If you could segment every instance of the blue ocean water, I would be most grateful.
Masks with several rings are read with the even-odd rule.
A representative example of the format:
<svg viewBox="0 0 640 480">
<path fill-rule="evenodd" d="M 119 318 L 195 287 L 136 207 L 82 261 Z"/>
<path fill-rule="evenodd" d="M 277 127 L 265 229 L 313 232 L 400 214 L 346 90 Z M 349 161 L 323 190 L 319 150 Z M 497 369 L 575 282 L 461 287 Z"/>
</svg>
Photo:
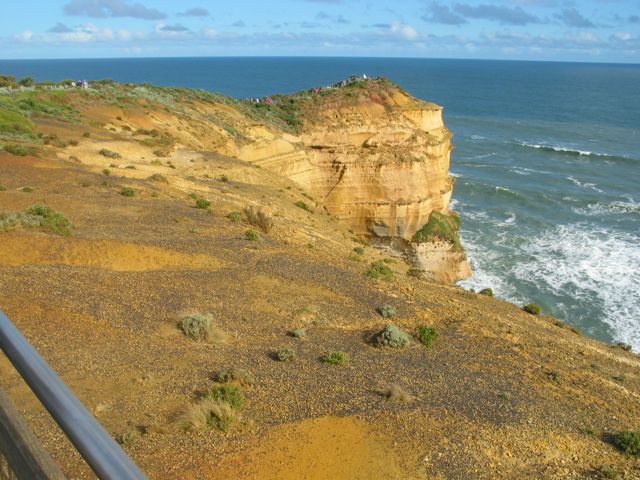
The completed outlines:
<svg viewBox="0 0 640 480">
<path fill-rule="evenodd" d="M 452 157 L 452 173 L 457 177 L 453 205 L 462 216 L 462 239 L 475 272 L 472 278 L 460 284 L 466 288 L 492 287 L 497 297 L 518 303 L 535 302 L 548 312 L 600 339 L 627 342 L 640 352 L 640 88 L 640 65 L 373 58 L 163 58 L 153 59 L 54 60 L 0 61 L 0 72 L 46 80 L 111 78 L 115 80 L 195 87 L 243 98 L 290 92 L 331 83 L 352 74 L 385 75 L 418 97 L 444 105 L 446 123 L 453 133 L 456 147 Z"/>
</svg>

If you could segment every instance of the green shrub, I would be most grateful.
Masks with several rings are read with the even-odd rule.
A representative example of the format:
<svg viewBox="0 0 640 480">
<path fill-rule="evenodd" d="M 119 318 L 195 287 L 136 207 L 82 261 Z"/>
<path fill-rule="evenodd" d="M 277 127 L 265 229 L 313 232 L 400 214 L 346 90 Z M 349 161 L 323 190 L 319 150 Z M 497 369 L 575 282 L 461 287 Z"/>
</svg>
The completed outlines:
<svg viewBox="0 0 640 480">
<path fill-rule="evenodd" d="M 419 230 L 415 233 L 412 239 L 415 242 L 420 243 L 440 240 L 445 241 L 451 244 L 454 251 L 462 251 L 462 246 L 459 237 L 458 232 L 460 225 L 460 220 L 458 216 L 454 214 L 448 215 L 434 211 L 431 214 L 427 223 Z"/>
<path fill-rule="evenodd" d="M 290 335 L 296 338 L 306 338 L 307 335 L 306 330 L 305 328 L 298 328 L 296 329 L 295 329 L 290 332 Z"/>
<path fill-rule="evenodd" d="M 260 228 L 266 235 L 270 232 L 273 226 L 273 221 L 271 217 L 260 208 L 254 209 L 254 207 L 249 207 L 244 210 L 247 220 L 251 225 Z"/>
<path fill-rule="evenodd" d="M 3 146 L 2 145 L 2 149 L 8 153 L 18 156 L 27 156 L 29 155 L 34 156 L 38 156 L 40 151 L 38 148 L 32 146 L 17 144 L 7 144 Z"/>
<path fill-rule="evenodd" d="M 304 202 L 305 201 L 300 200 L 295 202 L 294 201 L 294 205 L 308 212 L 313 213 L 313 209 Z"/>
<path fill-rule="evenodd" d="M 159 183 L 168 183 L 168 181 L 166 177 L 160 174 L 156 173 L 147 178 L 149 179 L 148 180 Z"/>
<path fill-rule="evenodd" d="M 90 138 L 91 135 L 90 132 L 87 131 L 83 133 L 82 136 L 82 137 L 86 138 Z"/>
<path fill-rule="evenodd" d="M 186 336 L 196 341 L 205 341 L 212 344 L 220 345 L 228 342 L 228 335 L 219 327 L 213 324 L 211 315 L 199 314 L 191 314 L 180 319 L 178 326 Z"/>
<path fill-rule="evenodd" d="M 208 392 L 207 397 L 208 397 L 214 400 L 224 402 L 230 405 L 234 410 L 240 410 L 243 406 L 245 402 L 245 398 L 241 388 L 238 385 L 227 383 L 222 385 L 216 386 Z"/>
<path fill-rule="evenodd" d="M 493 292 L 491 288 L 485 288 L 479 291 L 480 296 L 481 295 L 492 297 L 493 297 Z"/>
<path fill-rule="evenodd" d="M 522 308 L 524 311 L 533 315 L 539 315 L 541 310 L 539 306 L 535 304 L 531 303 L 524 305 Z"/>
<path fill-rule="evenodd" d="M 196 201 L 195 207 L 198 209 L 207 209 L 211 204 L 211 202 L 207 200 L 202 198 L 198 198 Z"/>
<path fill-rule="evenodd" d="M 350 358 L 348 353 L 343 351 L 332 351 L 323 357 L 323 362 L 327 364 L 336 365 L 340 365 L 345 364 L 349 362 Z"/>
<path fill-rule="evenodd" d="M 288 348 L 283 348 L 276 351 L 275 354 L 275 359 L 282 362 L 292 361 L 295 360 L 296 356 L 296 352 L 292 349 L 287 347 Z"/>
<path fill-rule="evenodd" d="M 250 372 L 245 369 L 235 367 L 230 370 L 222 373 L 218 375 L 218 382 L 223 383 L 231 383 L 235 382 L 245 386 L 249 386 L 253 385 L 254 381 L 253 377 Z"/>
<path fill-rule="evenodd" d="M 397 313 L 397 312 L 396 308 L 390 305 L 383 305 L 383 306 L 376 309 L 379 314 L 384 318 L 390 318 L 394 317 Z"/>
<path fill-rule="evenodd" d="M 25 193 L 32 193 L 34 188 L 27 186 L 24 187 L 20 190 Z"/>
<path fill-rule="evenodd" d="M 116 152 L 112 151 L 105 148 L 104 148 L 99 151 L 99 154 L 107 158 L 117 159 L 122 157 L 121 156 L 118 152 Z"/>
<path fill-rule="evenodd" d="M 410 335 L 405 332 L 398 327 L 390 324 L 384 327 L 384 329 L 377 333 L 374 337 L 374 342 L 377 347 L 403 348 L 409 344 L 411 338 Z"/>
<path fill-rule="evenodd" d="M 359 255 L 363 255 L 364 253 L 364 248 L 362 247 L 356 247 L 352 250 Z"/>
<path fill-rule="evenodd" d="M 614 443 L 620 450 L 629 455 L 640 457 L 640 431 L 624 431 L 614 436 Z"/>
<path fill-rule="evenodd" d="M 240 212 L 232 211 L 234 212 L 229 212 L 226 216 L 228 219 L 234 222 L 238 222 L 242 219 L 242 215 Z"/>
<path fill-rule="evenodd" d="M 249 229 L 245 232 L 245 236 L 247 240 L 252 241 L 258 241 L 260 238 L 259 234 L 254 230 L 253 229 Z"/>
<path fill-rule="evenodd" d="M 120 193 L 123 196 L 128 197 L 132 197 L 135 195 L 135 191 L 133 188 L 129 187 L 123 187 Z"/>
<path fill-rule="evenodd" d="M 106 168 L 102 170 L 102 173 L 107 176 L 109 176 L 111 172 L 109 169 Z"/>
<path fill-rule="evenodd" d="M 7 190 L 7 187 L 4 185 L 0 184 L 0 192 L 3 192 Z"/>
<path fill-rule="evenodd" d="M 133 165 L 128 165 L 124 167 L 126 168 L 125 169 L 135 170 L 137 168 Z"/>
<path fill-rule="evenodd" d="M 382 261 L 378 261 L 371 264 L 370 268 L 365 272 L 366 276 L 376 279 L 389 280 L 393 278 L 393 270 L 389 267 Z"/>
<path fill-rule="evenodd" d="M 62 214 L 54 211 L 45 205 L 39 204 L 35 204 L 27 210 L 27 214 L 37 217 L 41 217 L 40 226 L 44 229 L 53 233 L 66 236 L 70 235 L 72 227 L 71 222 Z"/>
<path fill-rule="evenodd" d="M 426 347 L 430 347 L 438 335 L 437 331 L 433 328 L 425 325 L 419 325 L 418 327 L 417 336 L 418 340 Z"/>
<path fill-rule="evenodd" d="M 226 175 L 222 175 L 218 177 L 218 180 L 222 182 L 226 182 L 225 183 L 229 181 L 229 179 Z"/>
</svg>

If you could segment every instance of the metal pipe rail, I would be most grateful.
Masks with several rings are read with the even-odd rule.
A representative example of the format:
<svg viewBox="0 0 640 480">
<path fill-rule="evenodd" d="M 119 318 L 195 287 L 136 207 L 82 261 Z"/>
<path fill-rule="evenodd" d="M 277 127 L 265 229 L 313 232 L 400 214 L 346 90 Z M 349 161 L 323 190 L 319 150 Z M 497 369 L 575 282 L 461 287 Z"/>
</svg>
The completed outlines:
<svg viewBox="0 0 640 480">
<path fill-rule="evenodd" d="M 0 347 L 26 382 L 100 480 L 146 480 L 146 477 L 122 449 L 89 412 L 0 309 Z"/>
</svg>

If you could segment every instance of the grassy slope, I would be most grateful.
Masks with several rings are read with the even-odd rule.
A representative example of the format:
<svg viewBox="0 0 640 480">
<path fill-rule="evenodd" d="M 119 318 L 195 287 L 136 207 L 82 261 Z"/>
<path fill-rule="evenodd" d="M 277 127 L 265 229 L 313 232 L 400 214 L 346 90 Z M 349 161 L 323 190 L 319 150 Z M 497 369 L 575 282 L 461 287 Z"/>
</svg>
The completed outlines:
<svg viewBox="0 0 640 480">
<path fill-rule="evenodd" d="M 291 181 L 222 155 L 168 151 L 169 158 L 150 155 L 155 136 L 132 131 L 156 128 L 169 142 L 214 114 L 241 129 L 244 120 L 226 109 L 235 102 L 206 94 L 153 88 L 107 86 L 98 94 L 72 92 L 65 102 L 83 116 L 78 120 L 32 112 L 33 130 L 58 139 L 78 139 L 79 146 L 58 146 L 23 136 L 22 141 L 40 147 L 40 158 L 1 153 L 0 210 L 17 212 L 42 202 L 69 218 L 75 226 L 72 237 L 61 237 L 29 229 L 0 233 L 0 304 L 102 422 L 116 437 L 134 428 L 144 433 L 125 448 L 152 478 L 324 478 L 328 471 L 335 478 L 590 478 L 606 463 L 632 478 L 640 478 L 639 462 L 622 454 L 606 441 L 608 434 L 627 429 L 640 429 L 640 382 L 638 357 L 573 333 L 547 317 L 534 317 L 505 302 L 452 288 L 429 284 L 405 275 L 402 265 L 390 263 L 396 273 L 392 281 L 377 281 L 363 275 L 370 263 L 383 259 L 381 253 L 366 247 L 363 256 L 353 255 L 354 241 L 346 228 L 314 205 L 314 214 L 294 206 L 299 199 L 314 204 Z M 174 433 L 167 427 L 179 410 L 212 386 L 212 376 L 235 366 L 250 370 L 256 383 L 247 389 L 243 421 L 228 432 Z M 1 360 L 1 383 L 70 476 L 90 479 L 90 475 L 10 366 Z M 379 350 L 366 341 L 387 322 L 375 310 L 386 303 L 399 311 L 393 322 L 412 334 L 420 323 L 434 326 L 440 335 L 431 349 L 415 345 L 403 351 Z M 181 314 L 208 311 L 232 339 L 218 348 L 191 342 L 174 326 Z M 264 207 L 274 218 L 274 228 L 258 242 L 246 241 L 247 220 L 233 222 L 226 215 L 251 205 Z M 346 366 L 325 365 L 320 358 L 332 349 L 348 351 L 352 361 Z M 398 384 L 414 398 L 406 403 L 389 401 L 381 394 L 389 384 Z M 291 347 L 298 353 L 295 362 L 276 362 L 270 357 L 276 348 Z M 123 157 L 114 161 L 94 153 L 101 148 L 119 149 Z M 307 340 L 287 336 L 288 330 L 305 327 Z M 194 197 L 210 200 L 210 210 L 196 209 Z M 124 186 L 135 189 L 133 198 L 120 195 Z"/>
</svg>

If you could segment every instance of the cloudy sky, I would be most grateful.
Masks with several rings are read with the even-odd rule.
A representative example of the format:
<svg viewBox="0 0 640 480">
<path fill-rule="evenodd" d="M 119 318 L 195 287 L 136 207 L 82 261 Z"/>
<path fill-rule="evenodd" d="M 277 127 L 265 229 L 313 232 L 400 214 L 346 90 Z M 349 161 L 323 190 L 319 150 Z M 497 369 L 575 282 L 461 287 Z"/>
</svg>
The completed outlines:
<svg viewBox="0 0 640 480">
<path fill-rule="evenodd" d="M 554 60 L 640 63 L 640 0 L 461 0 L 452 2 L 421 0 L 398 0 L 391 2 L 364 0 L 198 0 L 178 2 L 166 0 L 3 0 L 0 17 L 0 58 L 81 58 L 150 56 L 272 56 L 276 55 L 317 56 L 377 56 Z"/>
</svg>

